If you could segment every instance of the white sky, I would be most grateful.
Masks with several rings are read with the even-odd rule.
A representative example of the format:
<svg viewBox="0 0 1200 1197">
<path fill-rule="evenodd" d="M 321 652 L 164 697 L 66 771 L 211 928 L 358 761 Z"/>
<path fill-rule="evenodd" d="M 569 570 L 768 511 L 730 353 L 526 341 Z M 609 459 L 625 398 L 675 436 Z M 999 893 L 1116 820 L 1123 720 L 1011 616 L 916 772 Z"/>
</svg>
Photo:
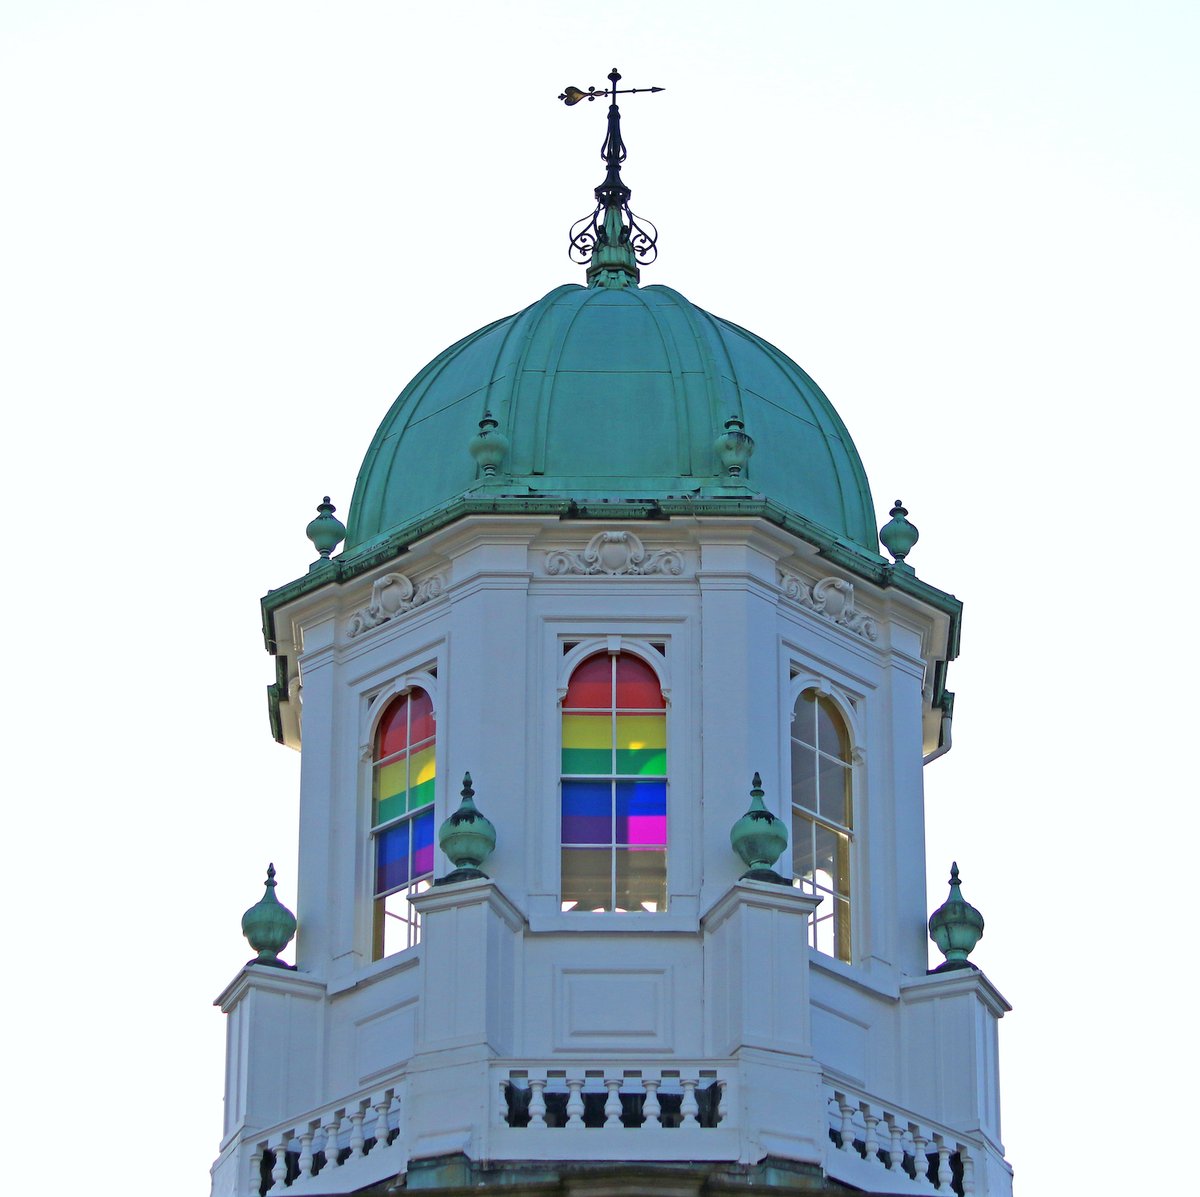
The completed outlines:
<svg viewBox="0 0 1200 1197">
<path fill-rule="evenodd" d="M 565 229 L 592 204 L 604 110 L 556 103 L 564 84 L 599 85 L 615 61 L 630 85 L 668 88 L 623 106 L 634 207 L 660 226 L 660 260 L 644 275 L 769 338 L 810 370 L 847 422 L 869 471 L 881 523 L 898 494 L 923 534 L 910 559 L 920 575 L 966 600 L 954 751 L 927 771 L 931 908 L 953 857 L 988 929 L 974 957 L 1016 1007 L 1001 1027 L 1005 1138 L 1021 1194 L 1123 1191 L 1142 1143 L 1177 1142 L 1196 1070 L 1194 1016 L 1180 982 L 1194 956 L 1195 678 L 1192 458 L 1195 439 L 1200 11 L 1194 3 L 674 3 L 540 4 L 4 2 L 0 7 L 2 473 L 9 511 L 4 594 L 7 848 L 1 868 L 11 982 L 5 1058 L 9 1184 L 15 1192 L 56 1171 L 56 1149 L 103 1190 L 110 1169 L 125 1192 L 204 1193 L 221 1126 L 223 1024 L 209 1003 L 249 955 L 237 923 L 274 859 L 282 898 L 294 906 L 297 758 L 269 738 L 257 598 L 305 570 L 312 554 L 302 530 L 327 491 L 344 517 L 361 457 L 389 403 L 418 368 L 454 339 L 583 274 L 565 258 Z"/>
</svg>

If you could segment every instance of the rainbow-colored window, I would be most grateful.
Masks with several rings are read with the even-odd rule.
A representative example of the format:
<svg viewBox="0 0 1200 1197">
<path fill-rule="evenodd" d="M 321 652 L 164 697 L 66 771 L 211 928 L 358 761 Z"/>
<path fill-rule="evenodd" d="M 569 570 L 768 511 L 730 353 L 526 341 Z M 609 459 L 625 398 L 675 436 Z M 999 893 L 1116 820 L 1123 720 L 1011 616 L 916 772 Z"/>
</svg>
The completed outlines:
<svg viewBox="0 0 1200 1197">
<path fill-rule="evenodd" d="M 374 901 L 374 958 L 380 958 L 412 945 L 419 939 L 419 919 L 407 900 L 409 894 L 427 889 L 434 867 L 435 732 L 432 701 L 425 691 L 414 688 L 394 700 L 387 708 L 376 730 L 372 774 L 372 832 L 375 862 Z"/>
<path fill-rule="evenodd" d="M 590 656 L 573 671 L 562 708 L 561 817 L 561 898 L 563 911 L 663 911 L 666 906 L 667 787 L 666 708 L 658 678 L 651 666 L 632 654 L 618 653 Z"/>
</svg>

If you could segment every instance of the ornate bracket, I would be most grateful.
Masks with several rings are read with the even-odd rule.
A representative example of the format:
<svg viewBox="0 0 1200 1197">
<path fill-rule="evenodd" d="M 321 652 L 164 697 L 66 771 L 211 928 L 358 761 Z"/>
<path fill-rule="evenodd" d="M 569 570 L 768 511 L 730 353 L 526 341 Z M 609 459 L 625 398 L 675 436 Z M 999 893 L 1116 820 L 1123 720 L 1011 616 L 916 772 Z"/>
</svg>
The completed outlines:
<svg viewBox="0 0 1200 1197">
<path fill-rule="evenodd" d="M 574 574 L 615 576 L 661 574 L 680 575 L 683 570 L 683 556 L 678 550 L 671 548 L 649 551 L 632 531 L 602 531 L 592 537 L 581 553 L 559 548 L 548 552 L 546 559 L 546 572 L 550 575 Z"/>
<path fill-rule="evenodd" d="M 780 571 L 780 585 L 785 596 L 826 619 L 871 642 L 878 640 L 878 625 L 876 620 L 855 608 L 852 584 L 840 578 L 828 577 L 811 584 L 797 576 Z"/>
<path fill-rule="evenodd" d="M 376 580 L 373 585 L 370 604 L 351 615 L 347 636 L 354 637 L 360 634 L 441 596 L 444 592 L 444 580 L 441 575 L 432 575 L 415 585 L 406 575 L 399 573 L 390 573 Z"/>
</svg>

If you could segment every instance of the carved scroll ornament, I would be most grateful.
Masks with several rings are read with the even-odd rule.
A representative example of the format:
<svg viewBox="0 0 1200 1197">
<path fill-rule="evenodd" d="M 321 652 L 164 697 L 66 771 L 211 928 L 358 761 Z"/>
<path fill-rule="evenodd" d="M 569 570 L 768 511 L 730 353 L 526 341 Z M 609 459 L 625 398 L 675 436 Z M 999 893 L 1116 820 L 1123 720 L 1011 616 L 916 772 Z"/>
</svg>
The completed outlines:
<svg viewBox="0 0 1200 1197">
<path fill-rule="evenodd" d="M 828 577 L 811 584 L 794 575 L 780 572 L 780 584 L 785 596 L 826 619 L 871 642 L 878 640 L 878 626 L 875 620 L 855 607 L 853 585 L 840 578 Z"/>
<path fill-rule="evenodd" d="M 354 637 L 360 634 L 441 596 L 444 591 L 444 579 L 439 575 L 431 575 L 415 585 L 406 575 L 399 573 L 390 573 L 376 580 L 373 585 L 370 603 L 350 616 L 348 635 Z"/>
<path fill-rule="evenodd" d="M 548 552 L 546 559 L 546 572 L 551 575 L 571 574 L 616 576 L 661 574 L 680 575 L 683 569 L 683 559 L 680 551 L 670 548 L 649 551 L 634 533 L 627 531 L 608 531 L 595 534 L 581 552 L 559 549 Z"/>
</svg>

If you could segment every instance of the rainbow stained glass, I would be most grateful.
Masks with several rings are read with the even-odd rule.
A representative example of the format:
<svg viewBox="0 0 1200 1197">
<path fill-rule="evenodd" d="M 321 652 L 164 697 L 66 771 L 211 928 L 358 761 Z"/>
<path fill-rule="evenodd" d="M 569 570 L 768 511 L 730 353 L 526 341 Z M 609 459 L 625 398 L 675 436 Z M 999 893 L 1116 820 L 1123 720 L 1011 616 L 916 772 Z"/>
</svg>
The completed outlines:
<svg viewBox="0 0 1200 1197">
<path fill-rule="evenodd" d="M 436 757 L 432 700 L 423 690 L 414 689 L 394 700 L 386 710 L 376 732 L 373 774 L 373 823 L 375 827 L 375 895 L 386 895 L 432 873 L 434 865 L 435 828 L 433 807 L 436 781 Z"/>
<path fill-rule="evenodd" d="M 666 711 L 659 680 L 648 664 L 629 654 L 597 655 L 584 660 L 573 673 L 563 702 L 561 799 L 562 897 L 563 909 L 656 911 L 666 908 Z"/>
</svg>

